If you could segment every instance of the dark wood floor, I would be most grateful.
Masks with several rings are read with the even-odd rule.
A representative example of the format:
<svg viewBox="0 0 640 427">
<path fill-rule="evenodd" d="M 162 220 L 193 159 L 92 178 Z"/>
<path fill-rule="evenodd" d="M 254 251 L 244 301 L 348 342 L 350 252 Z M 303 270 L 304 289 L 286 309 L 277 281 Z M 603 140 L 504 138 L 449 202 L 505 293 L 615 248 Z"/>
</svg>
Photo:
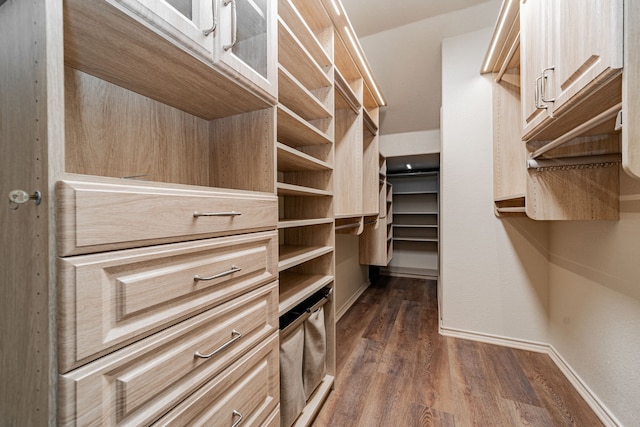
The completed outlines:
<svg viewBox="0 0 640 427">
<path fill-rule="evenodd" d="M 600 421 L 547 355 L 441 336 L 438 332 L 436 285 L 434 281 L 382 277 L 371 286 L 337 324 L 337 374 L 334 389 L 312 426 L 364 426 L 601 426 Z"/>
</svg>

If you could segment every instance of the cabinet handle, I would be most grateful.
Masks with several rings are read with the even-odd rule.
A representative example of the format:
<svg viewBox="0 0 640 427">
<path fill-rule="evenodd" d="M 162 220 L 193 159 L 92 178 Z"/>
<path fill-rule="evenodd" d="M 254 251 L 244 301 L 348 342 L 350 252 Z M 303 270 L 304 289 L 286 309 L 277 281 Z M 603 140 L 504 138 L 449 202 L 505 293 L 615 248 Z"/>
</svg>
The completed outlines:
<svg viewBox="0 0 640 427">
<path fill-rule="evenodd" d="M 535 81 L 535 98 L 534 96 L 535 107 L 538 109 L 546 109 L 547 107 L 546 105 L 542 104 L 540 104 L 540 83 L 542 78 L 542 74 L 541 76 L 537 77 Z"/>
<path fill-rule="evenodd" d="M 231 2 L 232 10 L 232 19 L 231 24 L 232 30 L 232 40 L 230 44 L 222 47 L 226 51 L 233 48 L 237 41 L 237 17 L 236 0 L 225 0 L 223 4 L 226 6 Z"/>
<path fill-rule="evenodd" d="M 243 420 L 243 414 L 236 410 L 233 410 L 233 416 L 235 417 L 239 417 L 232 425 L 231 427 L 236 427 L 240 425 L 240 424 Z"/>
<path fill-rule="evenodd" d="M 198 282 L 199 281 L 208 281 L 227 276 L 240 271 L 242 270 L 242 268 L 235 265 L 232 265 L 231 269 L 224 272 L 219 273 L 212 276 L 206 277 L 202 277 L 199 275 L 194 276 L 194 281 Z"/>
<path fill-rule="evenodd" d="M 203 35 L 208 36 L 215 31 L 217 27 L 216 6 L 216 0 L 211 0 L 212 6 L 212 25 L 210 28 L 203 30 Z"/>
<path fill-rule="evenodd" d="M 202 217 L 230 217 L 239 216 L 243 214 L 240 212 L 231 211 L 227 212 L 210 212 L 200 213 L 196 210 L 193 214 L 194 219 L 195 218 Z"/>
<path fill-rule="evenodd" d="M 243 335 L 239 332 L 234 329 L 231 334 L 232 334 L 232 338 L 228 341 L 210 353 L 208 354 L 203 354 L 198 351 L 194 354 L 194 357 L 206 359 L 211 358 L 211 357 L 227 348 L 235 342 L 239 340 Z"/>
<path fill-rule="evenodd" d="M 548 71 L 553 71 L 555 67 L 553 65 L 552 67 L 548 67 L 543 70 L 541 74 L 541 94 L 540 99 L 541 97 L 542 102 L 547 103 L 554 102 L 556 98 L 550 99 L 545 99 L 546 85 L 547 78 L 546 73 Z"/>
</svg>

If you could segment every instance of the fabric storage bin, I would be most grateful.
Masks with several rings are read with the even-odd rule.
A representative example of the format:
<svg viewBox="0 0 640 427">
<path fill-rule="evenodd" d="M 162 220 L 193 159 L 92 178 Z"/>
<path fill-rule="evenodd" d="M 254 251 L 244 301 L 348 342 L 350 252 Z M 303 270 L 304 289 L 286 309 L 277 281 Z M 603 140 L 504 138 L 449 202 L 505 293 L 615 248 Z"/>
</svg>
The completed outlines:
<svg viewBox="0 0 640 427">
<path fill-rule="evenodd" d="M 302 411 L 306 403 L 303 378 L 304 326 L 301 324 L 287 331 L 284 335 L 281 331 L 280 348 L 280 399 L 281 427 L 290 427 Z"/>
<path fill-rule="evenodd" d="M 309 399 L 313 392 L 321 382 L 326 374 L 326 335 L 324 311 L 322 306 L 315 311 L 311 313 L 308 318 L 304 321 L 304 341 L 303 364 L 303 379 L 305 400 Z"/>
</svg>

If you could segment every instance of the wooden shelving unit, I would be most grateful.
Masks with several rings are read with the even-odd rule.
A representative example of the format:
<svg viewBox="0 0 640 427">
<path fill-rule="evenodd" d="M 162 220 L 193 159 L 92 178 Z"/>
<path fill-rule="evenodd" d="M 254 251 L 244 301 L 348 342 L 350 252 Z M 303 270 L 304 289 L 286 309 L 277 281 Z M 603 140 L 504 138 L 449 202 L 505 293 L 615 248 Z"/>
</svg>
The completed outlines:
<svg viewBox="0 0 640 427">
<path fill-rule="evenodd" d="M 402 275 L 437 277 L 439 270 L 439 172 L 423 172 L 396 174 L 387 176 L 392 183 L 393 213 L 392 230 L 393 251 L 394 257 L 384 271 L 388 274 L 404 274 Z"/>
<path fill-rule="evenodd" d="M 364 229 L 359 241 L 359 255 L 361 264 L 385 267 L 388 265 L 393 256 L 393 237 L 392 224 L 393 218 L 392 205 L 391 184 L 387 181 L 386 168 L 386 159 L 379 155 L 378 188 L 379 215 L 364 223 Z"/>
<path fill-rule="evenodd" d="M 333 48 L 332 25 L 329 15 L 313 1 L 279 0 L 278 32 L 279 36 L 279 104 L 277 110 L 277 192 L 279 199 L 279 314 L 284 316 L 316 292 L 334 288 L 334 187 L 335 160 L 334 155 L 334 83 Z M 335 374 L 335 336 L 334 303 L 332 297 L 324 306 L 326 338 L 326 375 L 294 422 L 294 426 L 307 426 L 330 392 Z"/>
</svg>

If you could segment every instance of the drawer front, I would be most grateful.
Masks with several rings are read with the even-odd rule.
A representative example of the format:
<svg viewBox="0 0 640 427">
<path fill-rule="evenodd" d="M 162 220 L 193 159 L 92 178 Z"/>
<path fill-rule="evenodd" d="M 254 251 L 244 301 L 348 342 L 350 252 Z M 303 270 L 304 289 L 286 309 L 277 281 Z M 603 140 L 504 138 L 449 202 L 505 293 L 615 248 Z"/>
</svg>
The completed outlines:
<svg viewBox="0 0 640 427">
<path fill-rule="evenodd" d="M 278 299 L 277 284 L 275 282 L 180 323 L 64 375 L 60 375 L 60 425 L 146 425 L 158 419 L 199 388 L 215 379 L 217 375 L 250 350 L 269 337 L 276 335 L 278 318 Z M 197 357 L 197 352 L 205 356 L 214 353 L 210 358 Z"/>
<path fill-rule="evenodd" d="M 262 193 L 237 193 L 212 190 L 208 191 L 155 187 L 63 181 L 58 183 L 57 193 L 59 202 L 58 226 L 59 253 L 63 256 L 143 246 L 264 230 L 275 229 L 277 224 L 277 197 Z"/>
<path fill-rule="evenodd" d="M 64 372 L 197 313 L 254 289 L 277 278 L 277 232 L 263 232 L 236 236 L 204 240 L 59 259 L 59 371 Z"/>
<path fill-rule="evenodd" d="M 270 339 L 256 348 L 219 376 L 199 389 L 158 422 L 157 426 L 184 426 L 199 425 L 217 427 L 230 427 L 236 423 L 243 426 L 261 426 L 273 421 L 271 416 L 279 401 L 279 378 L 278 341 L 276 333 Z"/>
</svg>

